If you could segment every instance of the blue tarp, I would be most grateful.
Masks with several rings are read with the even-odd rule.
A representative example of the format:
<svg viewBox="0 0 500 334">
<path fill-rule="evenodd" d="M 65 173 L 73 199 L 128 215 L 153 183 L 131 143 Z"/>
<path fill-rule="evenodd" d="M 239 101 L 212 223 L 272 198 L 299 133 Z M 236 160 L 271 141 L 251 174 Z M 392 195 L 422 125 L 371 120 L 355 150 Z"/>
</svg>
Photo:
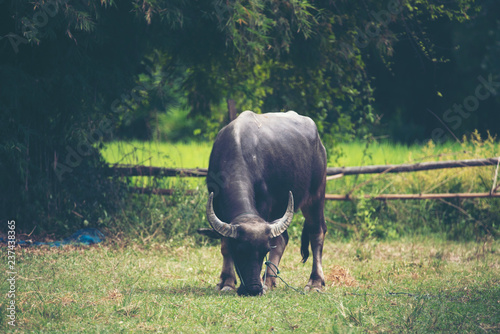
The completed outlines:
<svg viewBox="0 0 500 334">
<path fill-rule="evenodd" d="M 51 247 L 60 247 L 64 245 L 70 244 L 83 245 L 89 245 L 99 243 L 105 240 L 104 234 L 97 229 L 93 228 L 86 228 L 77 231 L 71 236 L 60 241 L 48 242 L 35 242 L 19 240 L 16 240 L 16 244 L 22 246 L 36 246 L 47 245 Z M 4 238 L 0 238 L 0 243 L 8 243 Z"/>
</svg>

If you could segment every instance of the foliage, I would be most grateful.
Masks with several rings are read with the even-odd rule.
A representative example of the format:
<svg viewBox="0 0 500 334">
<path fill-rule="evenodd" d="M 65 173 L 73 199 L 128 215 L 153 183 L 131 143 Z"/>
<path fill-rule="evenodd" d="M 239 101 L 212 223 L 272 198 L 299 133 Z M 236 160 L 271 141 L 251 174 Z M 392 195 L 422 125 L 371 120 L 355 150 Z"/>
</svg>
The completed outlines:
<svg viewBox="0 0 500 334">
<path fill-rule="evenodd" d="M 432 29 L 440 30 L 450 22 L 463 23 L 479 10 L 472 0 L 457 0 L 445 5 L 438 1 L 389 1 L 385 3 L 370 1 L 360 4 L 344 1 L 333 2 L 321 1 L 290 1 L 281 3 L 265 0 L 200 3 L 193 2 L 151 1 L 144 0 L 138 10 L 145 13 L 151 27 L 173 32 L 161 52 L 171 58 L 171 63 L 178 67 L 180 58 L 186 70 L 182 85 L 192 115 L 204 115 L 205 119 L 225 108 L 225 99 L 235 99 L 240 110 L 273 111 L 295 110 L 313 117 L 327 143 L 348 139 L 356 135 L 361 139 L 380 118 L 374 108 L 373 76 L 367 71 L 379 72 L 384 70 L 375 64 L 380 60 L 388 68 L 399 41 L 410 41 L 417 55 L 436 60 L 444 57 L 437 52 L 430 34 Z M 392 112 L 393 105 L 381 98 L 378 113 Z M 213 137 L 212 129 L 205 138 Z M 203 25 L 203 33 L 198 31 Z"/>
<path fill-rule="evenodd" d="M 405 239 L 397 242 L 359 243 L 325 242 L 323 265 L 327 286 L 324 293 L 299 294 L 278 281 L 275 289 L 262 297 L 242 298 L 233 293 L 221 294 L 215 291 L 222 259 L 219 246 L 193 245 L 192 239 L 169 243 L 152 242 L 147 238 L 133 242 L 113 238 L 104 244 L 91 247 L 38 248 L 16 249 L 16 272 L 16 328 L 10 327 L 5 320 L 0 323 L 1 332 L 146 332 L 150 331 L 191 333 L 196 332 L 219 333 L 279 331 L 320 332 L 470 332 L 499 331 L 498 301 L 500 297 L 498 274 L 500 245 L 497 241 L 487 240 L 483 243 L 444 242 L 431 239 Z M 312 263 L 301 264 L 299 244 L 291 242 L 280 264 L 280 276 L 289 284 L 300 289 L 307 283 Z M 6 304 L 0 305 L 0 315 L 6 320 Z M 0 260 L 7 264 L 7 252 L 1 252 Z M 0 292 L 5 296 L 9 285 L 3 284 Z"/>
<path fill-rule="evenodd" d="M 98 150 L 102 142 L 118 137 L 149 138 L 163 136 L 158 131 L 162 113 L 175 109 L 188 111 L 195 120 L 186 126 L 199 138 L 212 138 L 224 120 L 220 110 L 227 98 L 235 99 L 239 108 L 272 111 L 294 109 L 315 119 L 326 143 L 333 147 L 340 139 L 367 138 L 378 118 L 374 109 L 372 77 L 366 70 L 369 59 L 391 59 L 398 39 L 416 40 L 418 52 L 433 55 L 436 49 L 426 35 L 439 20 L 460 22 L 479 9 L 472 0 L 455 0 L 444 4 L 440 1 L 405 0 L 394 2 L 394 8 L 374 0 L 362 4 L 349 1 L 301 1 L 237 0 L 231 1 L 155 0 L 111 1 L 23 0 L 0 2 L 0 86 L 0 130 L 2 138 L 0 152 L 1 183 L 0 211 L 7 217 L 16 217 L 22 230 L 31 231 L 35 225 L 52 232 L 86 221 L 101 219 L 124 203 L 116 203 L 122 185 L 113 185 L 103 177 L 104 169 Z"/>
<path fill-rule="evenodd" d="M 98 151 L 99 143 L 110 134 L 110 124 L 116 118 L 109 108 L 113 99 L 125 88 L 134 83 L 132 75 L 138 70 L 138 63 L 142 55 L 132 51 L 140 46 L 140 41 L 131 46 L 128 39 L 142 31 L 133 26 L 134 17 L 127 6 L 113 7 L 112 2 L 102 1 L 97 5 L 91 2 L 69 2 L 61 0 L 56 2 L 2 1 L 0 12 L 2 31 L 11 32 L 10 37 L 2 40 L 0 67 L 0 113 L 1 134 L 0 155 L 1 183 L 0 210 L 3 219 L 16 219 L 20 230 L 29 232 L 38 227 L 37 232 L 60 232 L 80 226 L 84 220 L 95 222 L 99 217 L 112 212 L 117 200 L 120 196 L 120 184 L 112 184 L 102 175 L 105 169 Z M 116 25 L 103 23 L 112 21 L 117 17 L 121 18 Z M 112 77 L 113 84 L 108 80 Z"/>
<path fill-rule="evenodd" d="M 429 22 L 435 14 L 431 11 L 418 23 L 408 21 L 404 28 L 412 37 L 407 39 L 401 38 L 394 46 L 392 57 L 385 59 L 374 57 L 367 59 L 366 70 L 373 76 L 374 96 L 375 100 L 373 107 L 378 114 L 383 116 L 380 121 L 381 126 L 374 129 L 375 134 L 411 144 L 416 141 L 425 142 L 429 140 L 455 140 L 454 136 L 460 139 L 464 135 L 468 136 L 477 128 L 484 137 L 489 129 L 491 133 L 499 133 L 500 115 L 497 111 L 500 104 L 500 95 L 495 90 L 480 97 L 485 82 L 490 82 L 489 87 L 498 87 L 499 78 L 498 57 L 498 33 L 500 26 L 497 14 L 500 10 L 500 2 L 493 0 L 479 1 L 475 10 L 472 2 L 464 6 L 472 5 L 471 10 L 462 12 L 455 11 L 457 21 L 450 21 L 444 18 Z M 397 35 L 400 29 L 391 24 L 391 28 Z M 436 136 L 436 132 L 444 131 L 442 136 Z M 416 53 L 415 48 L 420 48 L 422 52 Z M 430 27 L 423 32 L 422 27 Z M 428 52 L 433 49 L 440 52 Z M 417 7 L 423 6 L 421 2 Z"/>
<path fill-rule="evenodd" d="M 370 204 L 366 198 L 365 200 L 363 192 L 361 196 L 356 205 L 356 212 L 354 218 L 354 222 L 353 227 L 356 234 L 356 238 L 361 240 L 381 238 L 384 238 L 390 233 L 394 234 L 394 231 L 389 228 L 389 226 L 385 226 L 380 223 L 379 219 L 376 215 L 376 207 Z"/>
<path fill-rule="evenodd" d="M 500 212 L 497 198 L 476 199 L 378 201 L 361 199 L 353 202 L 339 202 L 326 206 L 327 214 L 336 228 L 333 233 L 341 237 L 352 236 L 362 239 L 367 238 L 392 238 L 405 235 L 426 235 L 433 234 L 453 240 L 469 240 L 480 239 L 487 235 L 498 236 L 499 230 Z M 357 177 L 346 177 L 328 182 L 327 192 L 344 194 L 348 193 L 357 198 L 367 193 L 372 195 L 387 194 L 465 193 L 474 192 L 489 193 L 492 189 L 496 166 L 453 169 L 408 173 L 401 173 L 381 175 L 361 175 Z M 384 160 L 394 156 L 386 146 L 362 164 L 414 163 L 428 161 L 475 159 L 498 156 L 499 148 L 495 138 L 490 136 L 484 139 L 476 132 L 469 138 L 464 138 L 460 145 L 435 146 L 432 141 L 420 148 L 415 146 L 404 154 L 400 149 L 395 151 L 398 161 Z M 407 157 L 404 161 L 398 160 Z"/>
<path fill-rule="evenodd" d="M 176 183 L 176 190 L 173 195 L 168 196 L 146 195 L 135 195 L 129 196 L 127 202 L 120 209 L 121 213 L 114 218 L 100 224 L 102 228 L 106 228 L 110 233 L 122 233 L 133 240 L 146 240 L 151 238 L 163 242 L 174 242 L 178 243 L 188 237 L 199 239 L 201 238 L 195 233 L 198 228 L 207 227 L 207 223 L 204 210 L 206 203 L 205 191 L 201 190 L 197 190 L 190 196 L 185 195 L 185 187 L 180 186 L 181 183 Z M 120 219 L 119 223 L 115 219 Z"/>
</svg>

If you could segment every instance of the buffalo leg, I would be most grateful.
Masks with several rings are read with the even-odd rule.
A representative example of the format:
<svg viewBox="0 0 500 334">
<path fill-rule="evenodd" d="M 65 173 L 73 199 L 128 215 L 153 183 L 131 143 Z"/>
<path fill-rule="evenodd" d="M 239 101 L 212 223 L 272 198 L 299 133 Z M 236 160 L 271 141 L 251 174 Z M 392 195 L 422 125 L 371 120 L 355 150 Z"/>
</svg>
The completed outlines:
<svg viewBox="0 0 500 334">
<path fill-rule="evenodd" d="M 322 266 L 322 257 L 324 238 L 327 230 L 324 217 L 324 201 L 319 200 L 315 201 L 309 206 L 302 209 L 305 220 L 303 234 L 308 233 L 302 236 L 303 240 L 308 237 L 311 247 L 313 258 L 312 270 L 308 284 L 306 286 L 306 291 L 313 289 L 320 290 L 325 286 L 324 276 Z M 304 262 L 307 258 L 305 256 Z"/>
<path fill-rule="evenodd" d="M 264 291 L 271 289 L 276 286 L 276 277 L 279 264 L 286 247 L 289 239 L 287 231 L 286 230 L 283 234 L 275 238 L 271 242 L 271 246 L 273 247 L 269 253 L 269 260 L 268 260 L 271 264 L 266 267 L 264 287 Z"/>
<path fill-rule="evenodd" d="M 223 265 L 220 277 L 220 280 L 216 287 L 221 291 L 226 291 L 235 290 L 236 280 L 234 269 L 234 264 L 233 260 L 229 251 L 229 247 L 228 242 L 226 238 L 221 238 L 221 251 L 223 258 Z"/>
</svg>

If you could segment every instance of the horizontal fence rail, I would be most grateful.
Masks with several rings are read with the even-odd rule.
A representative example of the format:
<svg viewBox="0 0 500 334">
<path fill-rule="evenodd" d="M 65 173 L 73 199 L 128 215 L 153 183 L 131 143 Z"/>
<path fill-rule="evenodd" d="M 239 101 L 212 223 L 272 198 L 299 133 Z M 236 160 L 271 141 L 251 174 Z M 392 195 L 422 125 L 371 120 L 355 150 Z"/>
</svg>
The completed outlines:
<svg viewBox="0 0 500 334">
<path fill-rule="evenodd" d="M 407 172 L 424 171 L 440 169 L 458 168 L 467 167 L 476 167 L 497 165 L 499 158 L 490 158 L 486 159 L 475 159 L 452 161 L 426 162 L 411 164 L 389 165 L 379 165 L 355 167 L 333 167 L 327 168 L 327 174 L 328 176 L 341 174 L 346 175 L 385 173 L 398 173 Z"/>
<path fill-rule="evenodd" d="M 111 165 L 108 172 L 108 176 L 152 176 L 175 177 L 206 177 L 209 170 L 202 168 L 189 169 L 177 168 L 151 167 L 145 166 L 120 165 Z"/>
<path fill-rule="evenodd" d="M 434 199 L 459 199 L 482 198 L 491 198 L 496 197 L 500 198 L 500 193 L 431 193 L 429 194 L 394 194 L 372 195 L 365 194 L 363 197 L 366 199 L 383 200 L 411 200 Z M 360 198 L 356 196 L 345 195 L 325 194 L 325 199 L 330 200 L 345 201 Z"/>
<path fill-rule="evenodd" d="M 489 193 L 453 193 L 437 194 L 433 193 L 429 194 L 393 194 L 371 195 L 363 195 L 365 199 L 386 200 L 419 200 L 423 199 L 484 198 L 500 197 L 500 193 L 496 192 L 500 186 L 496 186 L 500 161 L 500 157 L 496 158 L 477 159 L 431 162 L 425 162 L 413 164 L 387 165 L 362 166 L 358 167 L 331 167 L 327 168 L 327 181 L 348 175 L 371 174 L 398 173 L 469 167 L 497 166 L 494 178 L 493 187 Z M 173 177 L 207 177 L 208 170 L 204 168 L 185 169 L 126 165 L 111 165 L 107 176 L 119 177 L 144 176 Z M 146 194 L 172 195 L 176 190 L 171 189 L 160 189 L 131 187 L 129 190 L 135 193 Z M 343 201 L 357 199 L 357 196 L 348 195 L 325 194 L 325 200 L 339 200 Z M 193 190 L 187 190 L 185 194 L 192 194 Z"/>
<path fill-rule="evenodd" d="M 129 187 L 129 191 L 134 193 L 143 194 L 167 195 L 172 195 L 177 191 L 174 189 L 163 189 L 149 188 L 133 187 Z M 194 194 L 194 190 L 182 190 L 183 194 L 191 195 Z"/>
<path fill-rule="evenodd" d="M 327 176 L 341 175 L 351 175 L 385 173 L 396 173 L 422 171 L 441 169 L 489 166 L 498 164 L 498 158 L 490 158 L 486 159 L 475 159 L 452 161 L 426 162 L 411 164 L 389 165 L 360 166 L 358 167 L 327 167 Z M 151 167 L 145 166 L 121 165 L 112 165 L 110 171 L 110 176 L 159 176 L 172 177 L 176 176 L 183 177 L 206 177 L 208 169 L 204 168 L 196 168 L 192 169 L 176 168 Z"/>
</svg>

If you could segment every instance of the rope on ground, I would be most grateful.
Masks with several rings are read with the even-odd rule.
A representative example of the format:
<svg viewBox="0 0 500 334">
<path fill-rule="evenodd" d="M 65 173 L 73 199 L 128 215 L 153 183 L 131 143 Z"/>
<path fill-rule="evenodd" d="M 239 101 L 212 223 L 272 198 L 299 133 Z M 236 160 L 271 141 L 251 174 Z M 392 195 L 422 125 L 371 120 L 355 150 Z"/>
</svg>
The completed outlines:
<svg viewBox="0 0 500 334">
<path fill-rule="evenodd" d="M 417 299 L 426 299 L 437 298 L 441 296 L 426 294 L 417 294 L 406 292 L 387 292 L 384 294 L 360 293 L 346 293 L 354 296 L 381 296 L 385 295 L 392 296 L 404 296 L 411 297 Z M 267 269 L 271 269 L 269 270 L 274 274 L 268 276 L 278 278 L 289 288 L 300 294 L 305 295 L 305 292 L 288 284 L 283 278 L 279 276 L 280 272 L 278 266 L 273 263 L 267 259 L 267 254 L 266 259 L 264 263 L 266 266 L 264 277 L 264 283 L 266 282 L 267 274 Z M 325 292 L 317 291 L 323 293 Z"/>
<path fill-rule="evenodd" d="M 273 277 L 278 278 L 289 288 L 300 294 L 305 294 L 305 292 L 298 289 L 288 284 L 283 278 L 279 276 L 280 272 L 278 268 L 275 264 L 270 261 L 267 260 L 267 254 L 266 256 L 266 260 L 264 263 L 266 266 L 266 268 L 264 276 L 264 283 L 265 283 L 267 276 L 267 269 L 269 269 L 272 273 L 273 271 L 273 275 L 269 275 L 269 277 Z"/>
</svg>

